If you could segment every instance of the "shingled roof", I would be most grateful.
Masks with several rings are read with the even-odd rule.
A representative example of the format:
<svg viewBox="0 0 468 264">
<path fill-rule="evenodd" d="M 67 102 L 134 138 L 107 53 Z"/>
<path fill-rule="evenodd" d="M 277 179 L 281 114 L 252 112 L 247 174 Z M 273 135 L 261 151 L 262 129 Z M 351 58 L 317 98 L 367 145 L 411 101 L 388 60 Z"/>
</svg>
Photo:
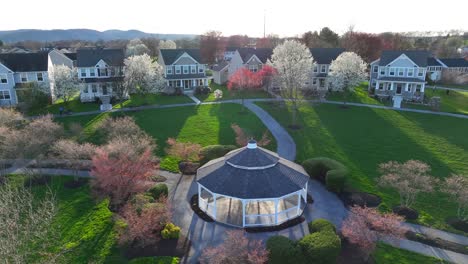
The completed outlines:
<svg viewBox="0 0 468 264">
<path fill-rule="evenodd" d="M 254 55 L 264 64 L 270 59 L 273 52 L 273 50 L 268 48 L 241 48 L 237 49 L 244 63 L 246 62 Z"/>
<path fill-rule="evenodd" d="M 440 61 L 441 61 L 448 67 L 455 67 L 453 68 L 462 67 L 468 67 L 468 61 L 463 58 L 441 58 Z"/>
<path fill-rule="evenodd" d="M 345 48 L 309 48 L 315 63 L 320 64 L 331 64 L 331 62 L 337 58 L 341 53 L 345 52 Z"/>
<path fill-rule="evenodd" d="M 404 54 L 420 67 L 426 67 L 428 64 L 428 58 L 432 57 L 428 51 L 420 50 L 384 50 L 386 51 L 382 51 L 379 64 L 381 66 L 385 66 L 387 65 L 396 59 L 403 54 Z"/>
<path fill-rule="evenodd" d="M 109 66 L 123 66 L 125 57 L 123 49 L 114 49 L 92 48 L 86 48 L 82 49 L 78 49 L 76 56 L 77 63 L 77 67 L 94 67 L 100 60 L 104 60 Z"/>
<path fill-rule="evenodd" d="M 38 53 L 6 53 L 0 54 L 0 62 L 10 69 L 15 72 L 27 72 L 44 71 L 48 71 L 48 53 L 44 52 L 40 52 Z"/>
<path fill-rule="evenodd" d="M 223 195 L 244 199 L 270 198 L 283 196 L 303 189 L 310 178 L 301 166 L 280 157 L 275 153 L 259 147 L 252 148 L 248 147 L 244 147 L 230 152 L 226 156 L 209 162 L 199 169 L 197 173 L 198 184 L 199 183 L 212 192 Z"/>
<path fill-rule="evenodd" d="M 189 55 L 198 62 L 201 63 L 201 59 L 200 50 L 198 49 L 161 49 L 160 52 L 163 58 L 165 65 L 171 65 L 181 56 L 185 53 Z"/>
</svg>

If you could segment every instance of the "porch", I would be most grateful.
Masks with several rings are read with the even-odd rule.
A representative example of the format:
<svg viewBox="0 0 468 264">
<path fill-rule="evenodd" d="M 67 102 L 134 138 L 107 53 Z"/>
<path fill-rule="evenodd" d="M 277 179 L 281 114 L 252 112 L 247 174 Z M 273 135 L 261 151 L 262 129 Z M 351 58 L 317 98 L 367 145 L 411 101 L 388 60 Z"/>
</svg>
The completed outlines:
<svg viewBox="0 0 468 264">
<path fill-rule="evenodd" d="M 167 80 L 166 83 L 167 86 L 177 88 L 181 88 L 185 90 L 189 90 L 193 89 L 197 87 L 207 87 L 208 85 L 208 79 L 206 78 L 196 78 L 192 79 L 185 79 L 171 80 Z"/>
<path fill-rule="evenodd" d="M 408 101 L 415 101 L 419 102 L 424 99 L 424 95 L 425 83 L 423 82 L 407 82 L 391 81 L 387 81 L 377 80 L 376 83 L 375 94 L 379 97 L 393 97 L 394 95 L 398 95 L 402 96 L 403 100 Z"/>
</svg>

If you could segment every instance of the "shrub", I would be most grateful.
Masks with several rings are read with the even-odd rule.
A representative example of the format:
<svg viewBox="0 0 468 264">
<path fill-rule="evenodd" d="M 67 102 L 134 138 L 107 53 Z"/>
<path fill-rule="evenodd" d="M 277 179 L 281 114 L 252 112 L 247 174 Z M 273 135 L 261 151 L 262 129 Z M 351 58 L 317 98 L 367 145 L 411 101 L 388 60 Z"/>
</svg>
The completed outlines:
<svg viewBox="0 0 468 264">
<path fill-rule="evenodd" d="M 268 239 L 266 243 L 267 250 L 269 251 L 269 264 L 295 263 L 296 264 L 305 263 L 304 258 L 303 260 L 302 254 L 299 247 L 295 243 L 295 242 L 286 237 L 277 235 L 279 236 L 273 236 Z"/>
<path fill-rule="evenodd" d="M 323 231 L 314 233 L 307 235 L 300 240 L 298 244 L 309 263 L 323 264 L 328 263 L 335 263 L 336 259 L 340 252 L 341 248 L 341 241 L 339 237 L 333 232 L 329 230 L 325 230 Z"/>
<path fill-rule="evenodd" d="M 325 219 L 320 218 L 313 221 L 308 224 L 310 234 L 311 233 L 326 231 L 329 231 L 336 232 L 336 228 L 335 228 L 334 224 L 329 221 Z"/>
<path fill-rule="evenodd" d="M 177 226 L 172 223 L 167 223 L 161 233 L 163 239 L 177 239 L 179 238 L 181 229 Z"/>
<path fill-rule="evenodd" d="M 340 192 L 342 191 L 347 177 L 349 172 L 347 168 L 341 163 L 335 160 L 322 157 L 317 158 L 309 159 L 302 163 L 302 165 L 308 174 L 312 177 L 320 181 L 325 184 L 328 189 L 334 192 Z"/>
<path fill-rule="evenodd" d="M 206 94 L 204 95 L 211 93 L 211 89 L 212 88 L 199 86 L 195 88 L 194 93 L 197 95 Z"/>
<path fill-rule="evenodd" d="M 167 197 L 168 195 L 168 188 L 166 184 L 162 183 L 154 185 L 151 189 L 148 190 L 148 191 L 154 199 L 158 199 L 163 195 Z"/>
<path fill-rule="evenodd" d="M 199 155 L 200 160 L 200 164 L 204 164 L 213 159 L 215 159 L 223 156 L 229 152 L 237 148 L 236 146 L 232 145 L 212 145 L 201 148 Z"/>
<path fill-rule="evenodd" d="M 178 257 L 164 256 L 157 256 L 153 257 L 146 257 L 136 258 L 129 261 L 129 264 L 178 264 L 180 263 L 180 259 Z"/>
</svg>

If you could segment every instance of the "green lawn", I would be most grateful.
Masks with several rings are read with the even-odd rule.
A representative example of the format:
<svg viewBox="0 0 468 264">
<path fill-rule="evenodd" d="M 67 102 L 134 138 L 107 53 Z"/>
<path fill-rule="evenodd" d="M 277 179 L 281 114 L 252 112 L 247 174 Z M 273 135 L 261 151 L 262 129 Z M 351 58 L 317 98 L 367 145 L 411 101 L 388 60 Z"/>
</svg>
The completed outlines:
<svg viewBox="0 0 468 264">
<path fill-rule="evenodd" d="M 114 229 L 114 223 L 112 219 L 112 212 L 108 211 L 108 200 L 97 202 L 92 197 L 90 189 L 88 185 L 75 189 L 67 189 L 62 184 L 72 178 L 65 176 L 52 177 L 52 180 L 48 187 L 44 186 L 38 186 L 32 187 L 33 194 L 38 198 L 44 195 L 45 192 L 49 187 L 55 195 L 59 208 L 58 213 L 52 227 L 59 230 L 59 238 L 51 250 L 56 253 L 64 253 L 59 259 L 59 263 L 102 263 L 106 262 L 115 263 L 125 263 L 125 260 L 116 248 L 116 232 Z M 22 183 L 25 176 L 15 175 L 13 180 L 17 183 Z"/>
<path fill-rule="evenodd" d="M 123 102 L 123 107 L 133 107 L 147 105 L 166 105 L 170 104 L 189 103 L 193 103 L 193 101 L 188 97 L 184 95 L 176 96 L 168 96 L 160 94 L 150 94 L 144 95 L 136 94 L 132 94 L 129 99 Z M 117 109 L 121 108 L 120 103 L 115 103 L 113 109 Z"/>
<path fill-rule="evenodd" d="M 376 264 L 425 264 L 448 263 L 439 259 L 419 254 L 405 250 L 396 248 L 382 243 L 380 243 L 377 247 L 372 256 Z"/>
<path fill-rule="evenodd" d="M 450 91 L 448 95 L 445 90 L 439 90 L 429 89 L 425 88 L 425 96 L 428 100 L 434 96 L 439 96 L 441 99 L 440 112 L 446 112 L 464 114 L 468 114 L 468 91 L 464 92 L 456 91 Z M 406 104 L 406 107 L 410 108 L 430 110 L 430 107 L 424 105 L 412 104 Z"/>
<path fill-rule="evenodd" d="M 59 108 L 62 107 L 67 110 L 69 110 L 75 113 L 79 112 L 94 111 L 99 110 L 99 104 L 95 102 L 82 103 L 79 98 L 79 95 L 71 99 L 66 105 L 62 99 L 58 99 L 52 104 L 44 106 L 37 107 L 29 109 L 27 114 L 31 116 L 33 115 L 52 114 L 59 114 Z"/>
<path fill-rule="evenodd" d="M 334 105 L 323 104 L 313 107 L 305 105 L 300 108 L 299 121 L 303 127 L 301 130 L 288 130 L 296 142 L 297 150 L 297 161 L 301 162 L 308 158 L 324 156 L 339 160 L 349 167 L 352 173 L 349 182 L 352 187 L 363 191 L 375 193 L 381 196 L 385 205 L 390 207 L 399 203 L 398 194 L 392 190 L 376 187 L 376 179 L 379 175 L 376 169 L 379 163 L 391 160 L 404 161 L 411 159 L 421 160 L 431 165 L 433 175 L 441 179 L 449 175 L 453 172 L 468 175 L 468 141 L 466 137 L 468 129 L 468 121 L 457 118 L 437 116 L 425 114 L 411 113 L 361 107 L 351 107 L 344 109 Z M 456 209 L 455 204 L 450 201 L 447 196 L 440 193 L 420 195 L 413 207 L 420 212 L 419 223 L 445 229 L 451 229 L 444 221 L 446 217 L 455 215 Z M 282 124 L 286 126 L 290 123 L 290 114 L 287 109 L 279 107 L 275 104 L 258 103 Z"/>
<path fill-rule="evenodd" d="M 467 84 L 463 85 L 451 84 L 444 84 L 440 83 L 442 84 L 436 84 L 435 86 L 439 87 L 443 87 L 454 88 L 468 90 L 468 86 Z M 430 88 L 434 85 L 427 85 L 425 89 Z"/>
<path fill-rule="evenodd" d="M 268 93 L 263 90 L 253 91 L 248 91 L 242 92 L 242 94 L 238 92 L 228 90 L 226 85 L 219 85 L 211 81 L 210 86 L 212 90 L 211 94 L 205 95 L 196 95 L 196 96 L 201 102 L 217 101 L 214 96 L 214 91 L 218 89 L 222 91 L 224 93 L 221 100 L 242 99 L 242 95 L 245 99 L 250 98 L 267 98 L 271 97 Z"/>
<path fill-rule="evenodd" d="M 171 157 L 167 157 L 164 152 L 167 138 L 174 137 L 182 141 L 188 141 L 201 144 L 203 146 L 215 144 L 235 144 L 235 136 L 233 131 L 230 126 L 234 122 L 249 133 L 258 138 L 262 135 L 266 128 L 260 120 L 252 113 L 248 111 L 241 113 L 241 106 L 236 104 L 221 104 L 219 105 L 207 105 L 180 107 L 163 109 L 153 109 L 136 112 L 128 112 L 127 115 L 134 117 L 137 123 L 149 134 L 154 137 L 158 146 L 157 155 L 163 158 L 161 166 L 165 169 L 173 171 L 177 171 L 177 160 Z M 62 122 L 67 126 L 71 123 L 76 122 L 81 124 L 85 129 L 87 140 L 98 144 L 102 143 L 95 130 L 96 125 L 110 113 L 104 113 L 99 115 L 83 116 L 73 116 L 57 119 Z M 272 142 L 267 148 L 276 150 L 276 144 L 271 136 Z M 114 116 L 123 113 L 113 113 Z"/>
<path fill-rule="evenodd" d="M 368 83 L 366 82 L 355 88 L 353 92 L 349 93 L 348 98 L 346 98 L 347 102 L 359 103 L 377 105 L 383 105 L 385 104 L 375 98 L 370 97 L 368 94 Z M 344 93 L 340 92 L 331 92 L 327 95 L 326 99 L 332 101 L 345 101 Z"/>
</svg>

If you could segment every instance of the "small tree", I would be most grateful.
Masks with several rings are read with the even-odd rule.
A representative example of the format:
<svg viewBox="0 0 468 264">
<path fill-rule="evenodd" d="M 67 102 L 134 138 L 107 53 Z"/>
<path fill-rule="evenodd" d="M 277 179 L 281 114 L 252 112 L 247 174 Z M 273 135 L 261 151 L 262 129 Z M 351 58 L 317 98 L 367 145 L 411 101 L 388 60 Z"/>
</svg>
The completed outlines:
<svg viewBox="0 0 468 264">
<path fill-rule="evenodd" d="M 398 239 L 403 238 L 407 230 L 402 225 L 403 218 L 395 214 L 391 213 L 381 214 L 375 209 L 364 207 L 364 208 L 357 206 L 351 208 L 351 212 L 342 224 L 342 235 L 351 243 L 359 246 L 366 260 L 374 250 L 377 242 L 381 239 L 384 239 L 398 241 Z"/>
<path fill-rule="evenodd" d="M 395 189 L 399 192 L 401 205 L 409 208 L 415 200 L 418 193 L 423 192 L 432 192 L 435 184 L 438 181 L 429 175 L 431 170 L 430 166 L 420 161 L 414 160 L 410 160 L 404 163 L 399 163 L 395 161 L 390 161 L 379 165 L 379 170 L 382 174 L 378 181 L 380 186 L 390 187 Z"/>
<path fill-rule="evenodd" d="M 145 54 L 142 55 L 132 56 L 124 60 L 125 68 L 126 68 L 125 73 L 124 81 L 126 86 L 127 86 L 128 92 L 136 92 L 141 94 L 145 94 L 159 92 L 164 86 L 163 71 L 161 66 L 153 61 L 149 55 Z"/>
<path fill-rule="evenodd" d="M 24 120 L 24 118 L 22 114 L 12 109 L 4 108 L 0 108 L 0 122 L 1 126 L 12 127 L 16 126 Z"/>
<path fill-rule="evenodd" d="M 78 74 L 76 68 L 71 69 L 64 65 L 59 65 L 54 68 L 51 76 L 51 80 L 53 84 L 53 95 L 58 99 L 62 99 L 67 106 L 68 101 L 80 91 L 80 82 L 78 78 Z M 48 87 L 45 92 L 49 93 Z"/>
<path fill-rule="evenodd" d="M 188 161 L 197 159 L 201 148 L 201 145 L 195 143 L 187 142 L 180 142 L 173 138 L 168 138 L 167 142 L 168 146 L 165 150 L 165 152 L 169 155 L 179 158 L 183 161 Z"/>
<path fill-rule="evenodd" d="M 457 210 L 457 216 L 460 220 L 464 221 L 468 221 L 468 177 L 466 176 L 453 174 L 453 175 L 445 179 L 442 189 L 442 191 L 450 195 L 456 201 L 458 205 Z"/>
<path fill-rule="evenodd" d="M 90 173 L 95 177 L 91 183 L 98 193 L 110 196 L 111 202 L 114 205 L 119 206 L 126 202 L 131 195 L 139 192 L 144 191 L 148 188 L 146 183 L 154 174 L 157 167 L 156 162 L 153 157 L 151 152 L 148 148 L 140 155 L 136 155 L 136 150 L 124 150 L 120 147 L 115 148 L 112 143 L 96 150 L 96 154 L 92 159 L 93 167 Z M 121 146 L 131 146 L 131 141 L 126 144 L 121 144 Z M 115 149 L 120 150 L 115 152 Z"/>
<path fill-rule="evenodd" d="M 344 104 L 346 104 L 347 100 L 348 93 L 354 90 L 355 87 L 361 83 L 366 80 L 367 76 L 366 69 L 367 69 L 367 65 L 360 56 L 352 52 L 344 52 L 336 59 L 331 63 L 330 68 L 330 72 L 329 76 L 333 91 L 334 90 L 343 91 L 345 97 Z"/>
<path fill-rule="evenodd" d="M 139 39 L 132 39 L 134 40 L 130 40 L 126 47 L 126 52 L 127 56 L 133 56 L 138 55 L 149 54 L 150 52 L 150 51 L 146 45 Z"/>
<path fill-rule="evenodd" d="M 228 90 L 238 92 L 241 96 L 241 98 L 243 109 L 245 109 L 245 103 L 244 105 L 245 96 L 245 92 L 248 90 L 258 89 L 261 88 L 261 84 L 258 78 L 258 76 L 246 68 L 242 67 L 235 72 L 230 78 L 227 85 Z"/>
<path fill-rule="evenodd" d="M 269 90 L 273 82 L 273 80 L 277 73 L 276 69 L 269 65 L 264 65 L 260 71 L 256 73 L 256 74 L 261 86 L 267 91 Z"/>
<path fill-rule="evenodd" d="M 249 241 L 242 230 L 231 230 L 226 232 L 226 236 L 224 241 L 220 246 L 206 248 L 203 252 L 200 258 L 200 262 L 203 264 L 221 264 L 230 263 L 263 264 L 268 261 L 268 252 L 265 247 L 260 241 L 256 240 Z"/>
<path fill-rule="evenodd" d="M 249 140 L 250 140 L 254 137 L 250 135 L 249 135 L 240 127 L 236 124 L 231 124 L 231 127 L 236 135 L 236 143 L 238 146 L 242 146 L 242 147 L 247 145 Z M 268 135 L 268 131 L 266 130 L 259 141 L 257 141 L 257 145 L 260 146 L 264 146 L 268 145 L 271 141 Z"/>
<path fill-rule="evenodd" d="M 129 202 L 122 209 L 120 213 L 126 223 L 126 227 L 123 231 L 120 237 L 120 243 L 125 244 L 136 245 L 142 247 L 153 245 L 161 239 L 161 232 L 166 224 L 170 222 L 172 217 L 171 210 L 171 206 L 168 200 L 165 196 L 161 196 L 155 203 L 148 203 L 141 208 L 141 210 L 137 210 L 136 206 Z"/>
<path fill-rule="evenodd" d="M 297 127 L 297 118 L 298 100 L 300 95 L 301 89 L 305 87 L 305 84 L 310 77 L 313 63 L 313 58 L 309 50 L 305 45 L 293 40 L 288 40 L 274 49 L 271 60 L 272 66 L 277 72 L 276 79 L 280 82 L 283 97 L 289 100 L 292 104 L 292 125 Z"/>
<path fill-rule="evenodd" d="M 91 160 L 96 150 L 96 146 L 89 143 L 80 144 L 71 140 L 63 139 L 58 141 L 52 146 L 51 151 L 51 156 L 57 158 L 65 160 L 69 162 L 69 166 L 74 172 L 76 177 L 79 169 L 83 169 L 87 161 Z"/>
</svg>

